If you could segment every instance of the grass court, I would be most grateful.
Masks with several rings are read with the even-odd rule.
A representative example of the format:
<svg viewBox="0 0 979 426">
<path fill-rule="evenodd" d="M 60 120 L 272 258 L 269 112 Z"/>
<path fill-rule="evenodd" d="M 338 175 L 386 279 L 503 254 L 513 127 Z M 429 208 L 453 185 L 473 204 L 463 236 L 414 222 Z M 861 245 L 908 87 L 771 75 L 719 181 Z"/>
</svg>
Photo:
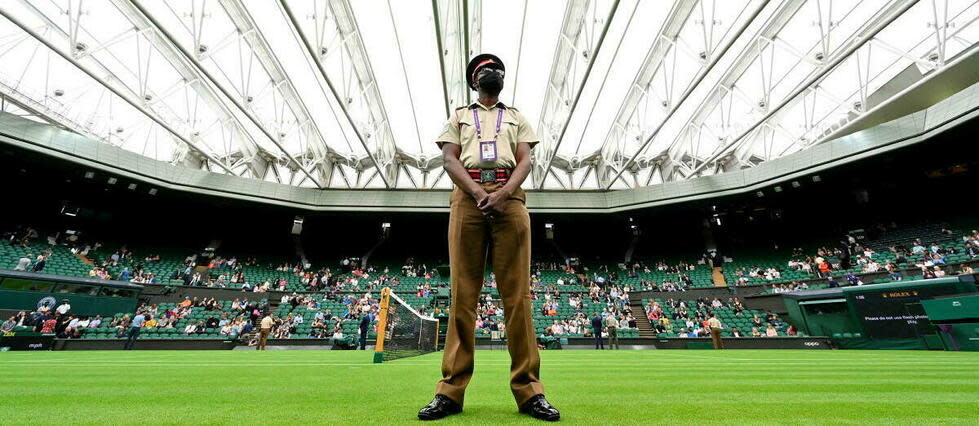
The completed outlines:
<svg viewBox="0 0 979 426">
<path fill-rule="evenodd" d="M 549 400 L 561 410 L 563 424 L 977 424 L 979 417 L 979 354 L 913 351 L 800 351 L 778 350 L 675 351 L 565 351 L 542 351 L 542 377 Z M 377 365 L 371 363 L 372 352 L 334 351 L 97 351 L 89 352 L 0 353 L 0 424 L 56 423 L 69 424 L 419 424 L 415 412 L 430 400 L 440 369 L 441 352 Z M 509 359 L 506 351 L 478 351 L 475 376 L 468 390 L 464 412 L 437 423 L 452 424 L 536 424 L 541 422 L 517 413 L 507 385 Z"/>
</svg>

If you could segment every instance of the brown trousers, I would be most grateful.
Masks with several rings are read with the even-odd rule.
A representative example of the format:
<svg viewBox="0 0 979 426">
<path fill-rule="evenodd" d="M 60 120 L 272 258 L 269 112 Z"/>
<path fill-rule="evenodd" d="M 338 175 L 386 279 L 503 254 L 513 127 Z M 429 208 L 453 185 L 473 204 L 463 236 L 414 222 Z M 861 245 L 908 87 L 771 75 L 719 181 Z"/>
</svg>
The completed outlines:
<svg viewBox="0 0 979 426">
<path fill-rule="evenodd" d="M 609 345 L 609 349 L 620 349 L 619 344 L 619 340 L 617 334 L 617 327 L 613 326 L 607 326 L 606 330 L 608 334 Z"/>
<path fill-rule="evenodd" d="M 710 332 L 711 338 L 713 343 L 714 349 L 724 349 L 723 343 L 721 337 L 721 329 L 711 327 Z"/>
<path fill-rule="evenodd" d="M 256 350 L 266 350 L 267 340 L 271 330 L 262 328 L 260 332 L 258 345 Z"/>
<path fill-rule="evenodd" d="M 451 306 L 442 364 L 442 378 L 437 384 L 436 393 L 444 395 L 460 404 L 464 404 L 464 393 L 474 371 L 475 330 L 476 309 L 484 278 L 487 249 L 491 248 L 493 269 L 504 309 L 508 350 L 511 358 L 510 388 L 518 405 L 543 392 L 543 387 L 539 380 L 540 361 L 532 317 L 530 286 L 530 255 L 531 235 L 529 215 L 524 203 L 526 195 L 519 188 L 505 204 L 505 211 L 491 219 L 485 217 L 471 196 L 456 187 L 451 195 L 448 239 L 451 274 Z M 485 182 L 482 187 L 489 192 L 497 191 L 503 184 Z"/>
</svg>

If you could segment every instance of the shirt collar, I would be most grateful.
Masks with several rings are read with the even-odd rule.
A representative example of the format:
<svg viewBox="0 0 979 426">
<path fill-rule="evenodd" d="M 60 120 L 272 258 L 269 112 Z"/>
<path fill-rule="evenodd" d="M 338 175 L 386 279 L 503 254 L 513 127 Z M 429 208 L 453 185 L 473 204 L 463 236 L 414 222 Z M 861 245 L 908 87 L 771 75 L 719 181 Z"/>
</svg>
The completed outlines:
<svg viewBox="0 0 979 426">
<path fill-rule="evenodd" d="M 481 107 L 484 109 L 488 110 L 491 108 L 488 108 L 477 101 L 475 101 L 469 105 L 467 109 L 475 109 Z M 494 106 L 505 110 L 507 107 L 503 102 L 499 102 Z"/>
</svg>

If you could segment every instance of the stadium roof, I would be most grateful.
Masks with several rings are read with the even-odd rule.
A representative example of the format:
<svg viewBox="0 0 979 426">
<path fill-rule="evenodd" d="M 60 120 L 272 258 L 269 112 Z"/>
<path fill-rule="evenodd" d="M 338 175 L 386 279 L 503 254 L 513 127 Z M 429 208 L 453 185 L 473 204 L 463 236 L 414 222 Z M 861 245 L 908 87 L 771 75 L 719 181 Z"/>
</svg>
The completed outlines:
<svg viewBox="0 0 979 426">
<path fill-rule="evenodd" d="M 502 101 L 521 108 L 541 137 L 528 187 L 560 190 L 633 188 L 753 167 L 765 161 L 802 150 L 850 130 L 851 123 L 973 47 L 979 37 L 979 1 L 955 0 L 666 1 L 374 0 L 105 0 L 5 0 L 0 5 L 0 87 L 4 110 L 61 126 L 105 143 L 174 164 L 304 187 L 337 188 L 449 188 L 434 139 L 451 109 L 472 100 L 462 75 L 469 56 L 490 51 L 505 60 L 508 72 Z"/>
</svg>

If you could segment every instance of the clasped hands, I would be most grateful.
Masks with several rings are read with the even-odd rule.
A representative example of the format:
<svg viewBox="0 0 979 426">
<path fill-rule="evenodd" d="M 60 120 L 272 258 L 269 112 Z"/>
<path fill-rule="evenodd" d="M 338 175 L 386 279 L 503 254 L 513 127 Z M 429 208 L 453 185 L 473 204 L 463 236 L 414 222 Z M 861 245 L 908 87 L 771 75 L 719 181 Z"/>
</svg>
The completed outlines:
<svg viewBox="0 0 979 426">
<path fill-rule="evenodd" d="M 480 188 L 473 195 L 478 207 L 484 215 L 491 218 L 497 215 L 503 214 L 505 210 L 505 202 L 509 199 L 512 194 L 510 190 L 503 188 L 491 193 L 486 192 L 484 189 Z"/>
</svg>

